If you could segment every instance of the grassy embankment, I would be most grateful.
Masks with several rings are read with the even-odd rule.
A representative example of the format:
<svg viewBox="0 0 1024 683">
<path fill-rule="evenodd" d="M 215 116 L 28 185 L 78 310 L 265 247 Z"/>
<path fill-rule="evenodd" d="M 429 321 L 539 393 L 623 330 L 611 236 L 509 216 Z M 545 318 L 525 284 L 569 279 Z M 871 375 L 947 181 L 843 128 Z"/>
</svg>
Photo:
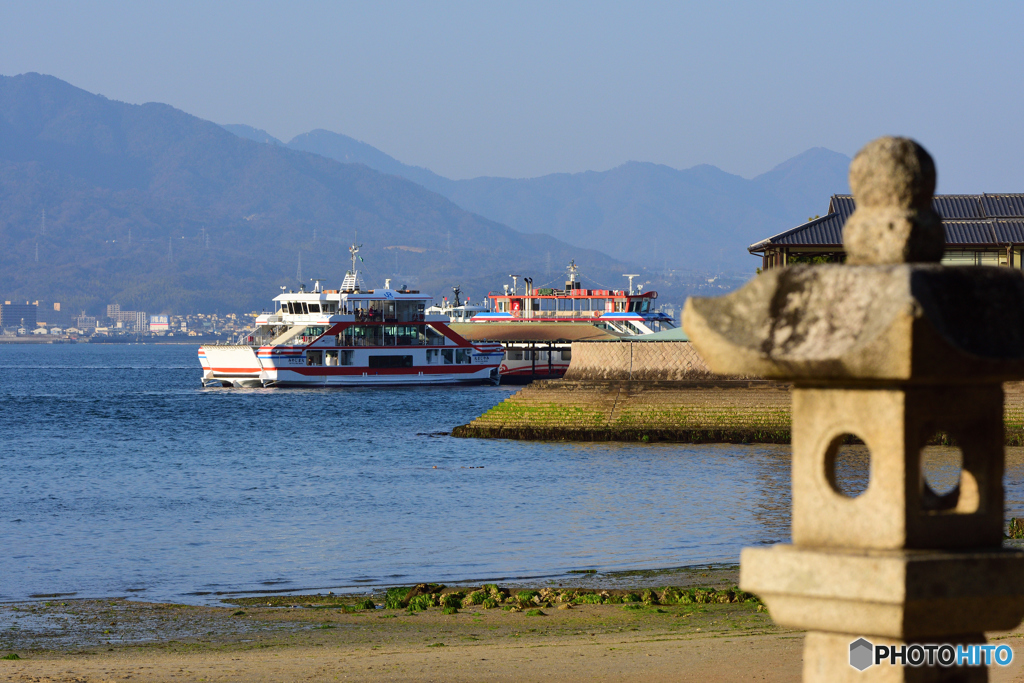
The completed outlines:
<svg viewBox="0 0 1024 683">
<path fill-rule="evenodd" d="M 791 443 L 791 414 L 788 386 L 765 382 L 738 383 L 732 388 L 722 382 L 694 383 L 588 383 L 553 381 L 534 383 L 497 405 L 469 424 L 456 427 L 452 433 L 455 437 L 539 440 L 708 443 Z M 1007 446 L 1024 446 L 1024 388 L 1019 382 L 1005 385 L 1005 440 Z M 939 431 L 929 440 L 930 444 L 953 445 L 951 437 Z"/>
</svg>

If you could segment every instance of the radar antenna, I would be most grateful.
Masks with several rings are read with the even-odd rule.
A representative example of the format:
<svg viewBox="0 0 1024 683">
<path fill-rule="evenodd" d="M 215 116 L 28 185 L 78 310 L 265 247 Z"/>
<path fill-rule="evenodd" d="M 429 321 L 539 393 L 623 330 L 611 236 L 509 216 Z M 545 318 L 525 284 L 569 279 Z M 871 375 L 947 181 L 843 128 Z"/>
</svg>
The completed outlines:
<svg viewBox="0 0 1024 683">
<path fill-rule="evenodd" d="M 569 279 L 566 283 L 566 289 L 571 290 L 576 289 L 578 267 L 573 258 L 568 267 L 568 275 Z"/>
<path fill-rule="evenodd" d="M 623 276 L 629 278 L 629 294 L 632 295 L 633 293 L 633 278 L 641 276 L 638 274 L 623 274 Z M 642 285 L 641 288 L 642 290 Z"/>
<path fill-rule="evenodd" d="M 353 243 L 349 248 L 351 259 L 351 269 L 347 271 L 341 287 L 341 291 L 350 292 L 359 291 L 365 288 L 362 278 L 357 268 L 356 263 L 357 259 L 361 262 L 363 261 L 362 257 L 357 256 L 362 245 Z"/>
</svg>

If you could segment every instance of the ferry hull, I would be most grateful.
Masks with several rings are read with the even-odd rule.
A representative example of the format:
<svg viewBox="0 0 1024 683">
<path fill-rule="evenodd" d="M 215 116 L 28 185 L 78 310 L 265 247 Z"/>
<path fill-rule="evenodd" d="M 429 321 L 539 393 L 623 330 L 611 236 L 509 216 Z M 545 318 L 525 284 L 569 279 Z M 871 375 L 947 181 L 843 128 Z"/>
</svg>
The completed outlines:
<svg viewBox="0 0 1024 683">
<path fill-rule="evenodd" d="M 262 365 L 257 357 L 255 347 L 243 345 L 204 345 L 199 348 L 199 359 L 203 369 L 202 382 L 204 386 L 262 387 L 261 376 L 263 372 Z"/>
<path fill-rule="evenodd" d="M 264 375 L 263 386 L 272 387 L 322 387 L 367 386 L 433 385 L 456 384 L 497 384 L 499 379 L 497 367 L 486 367 L 470 372 L 425 372 L 385 374 L 376 374 L 373 370 L 348 374 L 324 374 L 300 373 L 290 370 L 266 371 Z"/>
<path fill-rule="evenodd" d="M 301 358 L 300 354 L 262 358 L 259 348 L 251 346 L 202 346 L 199 350 L 200 362 L 203 368 L 202 386 L 214 386 L 248 388 L 271 387 L 327 387 L 466 384 L 498 384 L 500 380 L 499 369 L 500 352 L 479 355 L 474 364 L 417 366 L 408 368 L 380 368 L 321 366 L 277 367 L 278 363 Z"/>
</svg>

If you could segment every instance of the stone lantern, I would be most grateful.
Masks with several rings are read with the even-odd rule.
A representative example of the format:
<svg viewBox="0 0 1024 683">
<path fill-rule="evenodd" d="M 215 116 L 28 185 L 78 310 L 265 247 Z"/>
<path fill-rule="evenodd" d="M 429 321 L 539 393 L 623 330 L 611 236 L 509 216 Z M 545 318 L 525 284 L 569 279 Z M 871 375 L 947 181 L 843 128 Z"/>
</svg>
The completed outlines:
<svg viewBox="0 0 1024 683">
<path fill-rule="evenodd" d="M 804 681 L 987 681 L 987 668 L 978 666 L 902 665 L 911 644 L 950 644 L 977 653 L 965 645 L 985 643 L 984 631 L 1014 628 L 1024 615 L 1024 553 L 1002 548 L 1004 441 L 1002 382 L 1024 378 L 1024 275 L 1012 268 L 940 266 L 945 232 L 932 204 L 936 173 L 930 154 L 910 139 L 883 137 L 867 145 L 850 164 L 850 182 L 858 207 L 843 229 L 847 264 L 799 265 L 764 272 L 741 289 L 720 299 L 688 299 L 684 313 L 685 330 L 714 373 L 763 376 L 792 382 L 792 543 L 742 550 L 740 587 L 761 596 L 777 624 L 807 630 L 804 651 Z M 922 450 L 938 434 L 947 435 L 962 449 L 962 464 L 957 487 L 944 495 L 934 492 L 923 475 Z M 836 479 L 837 450 L 852 436 L 862 441 L 870 452 L 869 486 L 856 498 L 843 494 Z"/>
</svg>

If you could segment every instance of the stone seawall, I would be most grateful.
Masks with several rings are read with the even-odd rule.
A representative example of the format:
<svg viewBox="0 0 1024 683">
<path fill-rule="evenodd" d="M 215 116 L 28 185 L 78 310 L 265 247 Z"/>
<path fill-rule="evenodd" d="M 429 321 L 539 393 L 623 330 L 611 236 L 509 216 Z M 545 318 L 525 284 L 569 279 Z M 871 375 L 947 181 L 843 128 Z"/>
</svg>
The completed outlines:
<svg viewBox="0 0 1024 683">
<path fill-rule="evenodd" d="M 602 342 L 573 342 L 572 347 L 572 359 L 564 380 L 615 380 L 670 381 L 714 378 L 707 365 L 689 342 L 677 341 L 628 342 L 624 341 Z"/>
<path fill-rule="evenodd" d="M 654 381 L 606 380 L 562 380 L 534 382 L 469 424 L 456 428 L 452 435 L 462 437 L 595 441 L 756 442 L 788 443 L 790 438 L 790 397 L 788 385 L 774 382 L 741 380 Z"/>
<path fill-rule="evenodd" d="M 467 425 L 455 428 L 453 437 L 505 438 L 536 440 L 614 441 L 733 442 L 790 443 L 790 385 L 766 380 L 715 377 L 687 342 L 583 342 L 572 344 L 572 364 L 564 379 L 534 382 Z M 1024 382 L 1005 384 L 1006 445 L 1024 446 Z"/>
</svg>

